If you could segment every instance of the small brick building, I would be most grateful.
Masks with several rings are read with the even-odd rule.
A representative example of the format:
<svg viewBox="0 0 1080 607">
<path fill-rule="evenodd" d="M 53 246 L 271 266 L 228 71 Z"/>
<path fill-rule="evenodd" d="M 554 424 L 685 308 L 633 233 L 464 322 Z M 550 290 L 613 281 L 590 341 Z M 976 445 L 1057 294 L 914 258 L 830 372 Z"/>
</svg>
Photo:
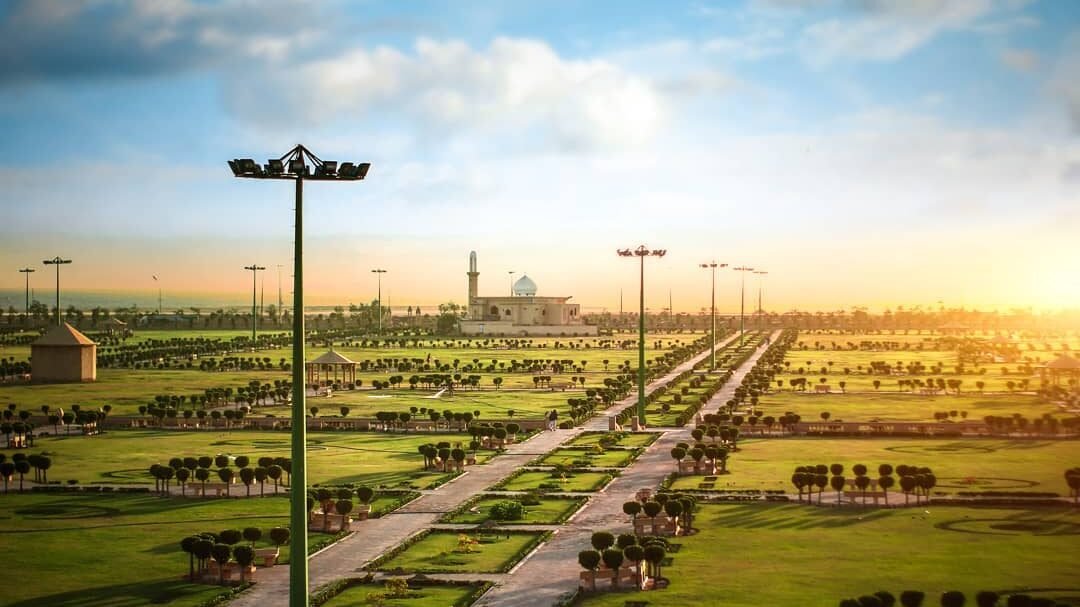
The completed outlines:
<svg viewBox="0 0 1080 607">
<path fill-rule="evenodd" d="M 91 340 L 69 324 L 65 323 L 53 327 L 43 336 L 31 344 L 31 378 L 33 383 L 88 382 L 96 380 L 96 343 Z"/>
</svg>

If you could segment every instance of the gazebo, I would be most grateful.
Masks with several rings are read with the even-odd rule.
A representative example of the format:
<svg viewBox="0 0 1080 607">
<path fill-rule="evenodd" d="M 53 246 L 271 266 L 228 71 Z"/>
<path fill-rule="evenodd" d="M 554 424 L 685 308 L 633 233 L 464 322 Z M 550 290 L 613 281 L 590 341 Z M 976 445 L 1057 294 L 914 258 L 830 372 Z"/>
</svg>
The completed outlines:
<svg viewBox="0 0 1080 607">
<path fill-rule="evenodd" d="M 126 322 L 120 320 L 114 317 L 110 317 L 103 322 L 102 325 L 107 335 L 123 335 L 127 329 L 128 326 Z"/>
<path fill-rule="evenodd" d="M 46 334 L 31 344 L 31 378 L 34 383 L 86 382 L 96 380 L 96 344 L 68 323 L 52 327 Z"/>
<path fill-rule="evenodd" d="M 1043 369 L 1051 375 L 1056 385 L 1061 375 L 1080 376 L 1080 359 L 1068 355 L 1062 354 L 1055 359 L 1043 365 Z"/>
<path fill-rule="evenodd" d="M 324 380 L 338 383 L 340 372 L 340 381 L 344 383 L 355 383 L 357 363 L 332 349 L 306 364 L 307 380 L 308 385 L 317 384 Z"/>
</svg>

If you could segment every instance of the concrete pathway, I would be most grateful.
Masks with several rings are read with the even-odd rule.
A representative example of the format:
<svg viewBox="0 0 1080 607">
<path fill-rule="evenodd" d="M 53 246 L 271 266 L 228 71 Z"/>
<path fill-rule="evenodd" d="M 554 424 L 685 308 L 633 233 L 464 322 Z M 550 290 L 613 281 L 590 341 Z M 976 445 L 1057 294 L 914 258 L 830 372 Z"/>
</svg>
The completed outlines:
<svg viewBox="0 0 1080 607">
<path fill-rule="evenodd" d="M 310 587 L 314 589 L 338 579 L 363 575 L 363 566 L 416 533 L 433 526 L 440 517 L 520 469 L 540 455 L 546 454 L 586 430 L 608 430 L 607 418 L 636 403 L 637 395 L 632 394 L 575 429 L 540 432 L 525 442 L 511 445 L 506 451 L 483 465 L 470 468 L 462 475 L 381 518 L 354 523 L 354 533 L 311 557 L 309 561 Z M 288 591 L 288 566 L 259 570 L 257 584 L 229 604 L 234 607 L 258 607 L 287 604 Z M 646 394 L 670 382 L 679 374 L 690 369 L 710 354 L 707 350 L 694 356 L 646 386 Z M 574 546 L 573 568 L 577 569 L 576 554 L 580 541 L 565 544 Z M 542 549 L 518 567 L 534 562 L 543 553 Z M 732 337 L 717 344 L 717 349 L 724 347 L 736 338 Z M 555 600 L 544 602 L 531 602 L 530 605 L 551 605 Z M 579 525 L 583 509 L 575 518 L 574 527 Z M 566 533 L 566 528 L 555 531 L 556 537 Z M 504 579 L 511 580 L 522 576 L 515 575 Z M 540 568 L 542 578 L 547 574 Z M 621 501 L 617 507 L 621 513 Z"/>
<path fill-rule="evenodd" d="M 581 568 L 577 561 L 577 553 L 588 548 L 591 534 L 596 531 L 610 531 L 617 534 L 633 532 L 629 519 L 622 511 L 622 504 L 633 499 L 636 492 L 643 488 L 655 489 L 674 468 L 669 452 L 678 441 L 691 441 L 690 433 L 694 427 L 688 426 L 667 431 L 616 479 L 589 501 L 575 517 L 572 525 L 560 529 L 509 577 L 494 587 L 477 603 L 477 607 L 549 607 L 574 591 L 577 586 Z M 723 388 L 706 404 L 706 410 L 717 407 L 732 397 L 735 389 L 765 351 L 765 347 L 760 347 L 736 372 Z"/>
</svg>

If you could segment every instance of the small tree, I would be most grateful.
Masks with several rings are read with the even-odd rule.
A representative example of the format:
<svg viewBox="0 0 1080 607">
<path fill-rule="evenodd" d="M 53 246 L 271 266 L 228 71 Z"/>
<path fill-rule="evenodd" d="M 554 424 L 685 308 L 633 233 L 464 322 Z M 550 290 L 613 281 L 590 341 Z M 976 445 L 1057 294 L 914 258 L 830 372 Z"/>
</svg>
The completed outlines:
<svg viewBox="0 0 1080 607">
<path fill-rule="evenodd" d="M 348 499 L 339 499 L 335 504 L 335 510 L 341 517 L 341 522 L 340 529 L 344 531 L 347 516 L 353 509 L 354 505 L 352 501 Z"/>
<path fill-rule="evenodd" d="M 231 484 L 234 478 L 235 474 L 232 469 L 228 468 L 223 468 L 218 470 L 218 475 L 221 481 L 225 483 L 227 496 L 231 496 L 230 491 Z"/>
<path fill-rule="evenodd" d="M 219 583 L 224 585 L 225 581 L 225 568 L 232 555 L 232 547 L 223 543 L 218 543 L 213 545 L 211 552 L 211 556 L 214 561 L 218 563 L 219 575 Z"/>
<path fill-rule="evenodd" d="M 999 597 L 998 593 L 991 591 L 986 590 L 976 593 L 975 600 L 977 607 L 996 607 Z"/>
<path fill-rule="evenodd" d="M 837 504 L 841 503 L 842 494 L 846 483 L 845 477 L 837 475 L 830 478 L 830 486 L 836 493 Z"/>
<path fill-rule="evenodd" d="M 269 534 L 271 542 L 278 547 L 287 543 L 289 540 L 291 533 L 288 528 L 280 527 L 275 527 L 270 530 Z"/>
<path fill-rule="evenodd" d="M 194 560 L 195 556 L 194 552 L 196 543 L 201 539 L 197 536 L 190 536 L 183 539 L 180 544 L 183 551 L 189 554 L 189 581 L 193 581 L 195 573 L 194 566 Z"/>
<path fill-rule="evenodd" d="M 241 480 L 245 486 L 246 492 L 246 497 L 250 497 L 250 489 L 255 480 L 255 473 L 253 469 L 245 467 L 240 469 L 239 474 Z"/>
<path fill-rule="evenodd" d="M 274 481 L 274 493 L 277 494 L 280 485 L 280 481 L 284 471 L 280 465 L 275 464 L 267 467 L 267 476 Z"/>
<path fill-rule="evenodd" d="M 252 547 L 254 547 L 255 543 L 261 539 L 262 535 L 262 529 L 255 527 L 247 527 L 242 532 L 243 539 L 249 542 Z"/>
<path fill-rule="evenodd" d="M 641 512 L 642 508 L 641 502 L 636 501 L 629 501 L 624 503 L 622 507 L 623 512 L 629 516 L 631 524 L 632 524 L 637 515 Z"/>
<path fill-rule="evenodd" d="M 246 582 L 246 573 L 254 561 L 255 557 L 254 549 L 250 546 L 242 546 L 236 547 L 233 551 L 233 556 L 240 567 L 240 573 L 241 583 Z"/>
<path fill-rule="evenodd" d="M 356 493 L 357 497 L 361 504 L 366 505 L 370 504 L 371 501 L 374 496 L 375 492 L 371 487 L 365 486 L 361 486 L 356 489 Z"/>
<path fill-rule="evenodd" d="M 594 573 L 592 581 L 592 590 L 596 590 L 595 583 L 595 573 L 598 568 L 602 558 L 601 553 L 596 550 L 585 550 L 578 553 L 578 562 L 583 568 Z"/>
<path fill-rule="evenodd" d="M 592 534 L 591 539 L 591 544 L 595 550 L 602 552 L 615 544 L 615 538 L 612 533 L 604 531 L 600 531 Z"/>
<path fill-rule="evenodd" d="M 672 458 L 676 461 L 676 471 L 678 474 L 679 470 L 681 461 L 685 458 L 687 454 L 687 450 L 681 447 L 676 447 L 671 449 L 670 454 Z"/>
<path fill-rule="evenodd" d="M 602 560 L 607 567 L 612 570 L 612 586 L 617 587 L 618 583 L 619 569 L 624 561 L 624 556 L 622 550 L 610 548 L 602 551 Z"/>
<path fill-rule="evenodd" d="M 941 607 L 963 607 L 966 602 L 966 597 L 962 592 L 956 591 L 946 591 L 941 596 L 940 601 Z"/>
<path fill-rule="evenodd" d="M 900 602 L 903 607 L 922 607 L 925 597 L 925 593 L 913 590 L 902 591 L 899 598 Z"/>
<path fill-rule="evenodd" d="M 661 579 L 661 568 L 664 558 L 666 558 L 666 550 L 663 545 L 659 543 L 655 543 L 645 547 L 643 556 L 649 564 L 654 578 Z"/>
</svg>

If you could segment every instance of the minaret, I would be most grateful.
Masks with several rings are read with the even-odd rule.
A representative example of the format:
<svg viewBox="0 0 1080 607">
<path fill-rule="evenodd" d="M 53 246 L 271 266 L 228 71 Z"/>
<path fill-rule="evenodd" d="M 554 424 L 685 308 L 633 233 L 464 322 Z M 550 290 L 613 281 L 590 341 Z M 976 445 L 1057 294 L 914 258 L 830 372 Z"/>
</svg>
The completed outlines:
<svg viewBox="0 0 1080 607">
<path fill-rule="evenodd" d="M 471 251 L 469 257 L 468 286 L 468 305 L 472 305 L 474 300 L 478 297 L 478 279 L 479 273 L 477 269 L 477 256 L 475 251 Z"/>
</svg>

